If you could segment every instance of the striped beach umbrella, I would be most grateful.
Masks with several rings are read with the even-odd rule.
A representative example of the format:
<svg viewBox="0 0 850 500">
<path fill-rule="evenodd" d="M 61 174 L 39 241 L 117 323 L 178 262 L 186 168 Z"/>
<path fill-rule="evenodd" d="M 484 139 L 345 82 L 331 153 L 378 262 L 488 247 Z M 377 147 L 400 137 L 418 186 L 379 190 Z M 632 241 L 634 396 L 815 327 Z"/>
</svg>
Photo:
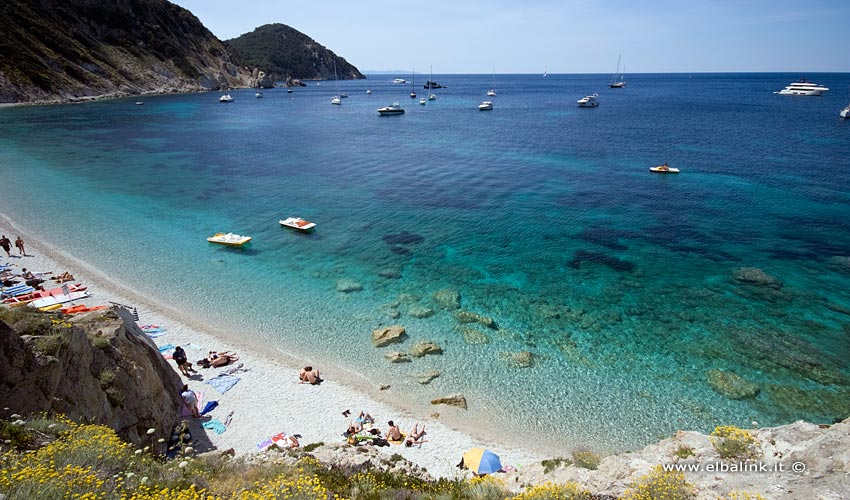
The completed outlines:
<svg viewBox="0 0 850 500">
<path fill-rule="evenodd" d="M 477 474 L 490 474 L 499 471 L 502 467 L 499 456 L 489 450 L 481 448 L 472 448 L 463 454 L 463 462 L 465 467 Z"/>
</svg>

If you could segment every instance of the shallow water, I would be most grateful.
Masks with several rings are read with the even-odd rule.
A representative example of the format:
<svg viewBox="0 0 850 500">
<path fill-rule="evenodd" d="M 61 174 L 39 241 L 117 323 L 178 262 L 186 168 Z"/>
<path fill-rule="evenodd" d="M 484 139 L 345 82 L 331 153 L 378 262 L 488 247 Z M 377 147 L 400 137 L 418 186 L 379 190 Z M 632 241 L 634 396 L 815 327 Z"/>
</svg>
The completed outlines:
<svg viewBox="0 0 850 500">
<path fill-rule="evenodd" d="M 434 75 L 448 87 L 424 107 L 406 95 L 411 88 L 374 80 L 338 83 L 351 96 L 340 106 L 329 105 L 337 84 L 265 91 L 261 100 L 250 90 L 233 91 L 234 104 L 219 104 L 215 94 L 150 97 L 75 105 L 0 109 L 0 165 L 3 181 L 2 211 L 65 250 L 146 293 L 230 332 L 346 369 L 358 385 L 361 378 L 394 386 L 383 398 L 394 398 L 427 416 L 430 398 L 464 392 L 470 410 L 438 409 L 449 423 L 483 433 L 505 434 L 549 450 L 588 446 L 604 452 L 636 448 L 681 428 L 709 431 L 717 423 L 775 425 L 802 418 L 819 422 L 849 415 L 850 389 L 850 194 L 850 125 L 836 116 L 845 103 L 848 74 L 807 75 L 832 89 L 822 98 L 793 98 L 772 94 L 799 76 L 787 74 L 631 75 L 626 89 L 606 89 L 608 75 L 498 75 L 493 112 L 477 111 L 493 75 Z M 760 388 L 752 399 L 733 400 L 713 391 L 706 378 L 711 369 L 731 370 Z M 435 303 L 432 294 L 445 288 L 458 291 L 463 310 L 494 318 L 498 328 L 462 323 Z M 390 365 L 382 355 L 429 339 L 437 342 L 445 353 Z M 371 329 L 396 323 L 406 326 L 409 339 L 396 347 L 372 348 Z M 203 238 L 220 230 L 254 236 L 249 247 L 236 250 L 207 244 Z M 317 232 L 304 235 L 280 228 L 276 221 L 294 214 L 318 223 Z M 400 100 L 407 114 L 380 118 L 375 108 Z M 577 109 L 574 102 L 589 92 L 600 92 L 598 109 Z M 682 170 L 680 175 L 651 175 L 647 168 L 666 161 Z M 422 387 L 410 376 L 433 368 L 443 375 Z M 511 354 L 533 352 L 531 368 L 514 367 Z M 362 291 L 337 293 L 338 280 L 356 280 Z M 760 268 L 759 284 L 743 281 L 742 268 Z M 436 312 L 423 319 L 408 315 L 419 306 Z"/>
</svg>

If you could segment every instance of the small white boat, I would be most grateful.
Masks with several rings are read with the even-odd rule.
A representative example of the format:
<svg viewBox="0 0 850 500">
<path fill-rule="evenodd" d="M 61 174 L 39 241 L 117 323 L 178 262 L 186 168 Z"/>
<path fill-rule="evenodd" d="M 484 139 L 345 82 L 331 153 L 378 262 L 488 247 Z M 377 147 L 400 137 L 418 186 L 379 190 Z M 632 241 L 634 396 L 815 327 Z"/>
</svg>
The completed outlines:
<svg viewBox="0 0 850 500">
<path fill-rule="evenodd" d="M 306 232 L 311 230 L 315 228 L 316 224 L 305 220 L 299 217 L 288 217 L 288 218 L 280 220 L 279 223 L 281 226 L 297 230 Z"/>
<path fill-rule="evenodd" d="M 234 98 L 229 94 L 223 94 L 218 100 L 222 103 L 226 103 L 233 102 Z"/>
<path fill-rule="evenodd" d="M 599 105 L 599 103 L 597 100 L 598 94 L 594 93 L 594 94 L 586 96 L 583 98 L 577 101 L 579 107 L 595 107 Z"/>
<path fill-rule="evenodd" d="M 140 101 L 135 102 L 136 105 L 144 105 L 144 102 Z"/>
<path fill-rule="evenodd" d="M 478 107 L 479 110 L 492 110 L 493 108 L 493 103 L 490 101 L 483 101 Z"/>
<path fill-rule="evenodd" d="M 248 236 L 244 236 L 232 233 L 216 233 L 216 234 L 207 238 L 207 242 L 229 246 L 241 246 L 252 240 L 252 237 Z"/>
<path fill-rule="evenodd" d="M 371 95 L 372 94 L 372 90 L 371 89 L 367 89 L 366 92 L 367 95 Z"/>
<path fill-rule="evenodd" d="M 425 97 L 421 97 L 419 100 L 419 104 L 421 105 L 425 105 L 426 104 L 428 99 Z"/>
<path fill-rule="evenodd" d="M 792 83 L 780 91 L 773 92 L 776 94 L 783 95 L 812 96 L 822 96 L 829 88 L 816 84 L 807 81 L 806 78 L 801 78 L 796 82 Z"/>
<path fill-rule="evenodd" d="M 495 91 L 496 90 L 491 89 L 487 91 L 486 95 L 489 96 L 495 96 L 497 95 Z"/>
<path fill-rule="evenodd" d="M 341 100 L 339 96 L 335 96 L 331 99 L 330 103 L 336 105 L 341 105 Z"/>
<path fill-rule="evenodd" d="M 650 167 L 649 171 L 657 173 L 678 173 L 680 172 L 679 168 L 671 167 L 665 162 L 663 165 L 652 167 Z"/>
<path fill-rule="evenodd" d="M 287 88 L 287 93 L 293 93 L 293 89 L 291 88 Z"/>
<path fill-rule="evenodd" d="M 255 93 L 255 97 L 258 98 L 262 98 L 263 96 L 262 92 L 258 91 Z"/>
<path fill-rule="evenodd" d="M 398 102 L 395 102 L 390 105 L 384 107 L 378 108 L 378 113 L 381 115 L 391 115 L 402 114 L 405 112 Z"/>
<path fill-rule="evenodd" d="M 342 98 L 347 98 L 349 97 L 347 93 L 340 93 L 339 97 Z"/>
<path fill-rule="evenodd" d="M 437 99 L 437 95 L 433 93 L 429 95 L 428 100 L 430 100 L 432 101 Z"/>
<path fill-rule="evenodd" d="M 393 84 L 403 84 L 407 83 L 405 79 L 401 78 L 397 78 L 392 81 Z"/>
<path fill-rule="evenodd" d="M 850 104 L 847 105 L 849 106 L 847 106 L 839 112 L 839 116 L 842 118 L 846 119 L 850 119 Z"/>
</svg>

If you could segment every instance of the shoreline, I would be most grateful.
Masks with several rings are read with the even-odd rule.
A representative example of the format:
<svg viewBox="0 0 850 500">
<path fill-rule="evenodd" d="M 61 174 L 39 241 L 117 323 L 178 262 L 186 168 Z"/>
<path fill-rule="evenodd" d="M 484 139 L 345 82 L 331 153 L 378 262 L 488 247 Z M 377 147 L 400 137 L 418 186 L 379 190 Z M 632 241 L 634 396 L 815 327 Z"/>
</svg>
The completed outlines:
<svg viewBox="0 0 850 500">
<path fill-rule="evenodd" d="M 26 243 L 28 256 L 1 259 L 17 266 L 17 272 L 24 266 L 35 272 L 51 271 L 56 274 L 67 271 L 75 276 L 75 280 L 88 286 L 91 297 L 79 302 L 91 306 L 112 302 L 137 307 L 141 324 L 155 324 L 165 328 L 165 335 L 152 340 L 159 346 L 170 344 L 184 346 L 191 362 L 204 357 L 209 350 L 237 352 L 246 371 L 234 374 L 242 379 L 223 395 L 204 382 L 234 366 L 204 369 L 196 366 L 199 373 L 189 378 L 181 377 L 194 391 L 204 392 L 204 401 L 218 400 L 220 406 L 209 415 L 222 421 L 233 410 L 232 425 L 221 435 L 205 431 L 214 449 L 221 451 L 233 448 L 238 455 L 256 452 L 256 444 L 279 432 L 302 434 L 301 446 L 317 442 L 329 444 L 345 442 L 342 434 L 352 417 L 346 418 L 341 412 L 347 409 L 356 415 L 361 409 L 374 416 L 378 427 L 385 432 L 387 420 L 393 420 L 407 433 L 414 423 L 425 424 L 428 431 L 427 442 L 420 447 L 392 446 L 378 449 L 389 456 L 396 453 L 425 469 L 434 477 L 465 477 L 469 472 L 458 470 L 455 465 L 466 450 L 473 447 L 487 447 L 501 456 L 503 464 L 518 467 L 537 463 L 548 457 L 533 451 L 478 438 L 450 427 L 433 417 L 434 413 L 465 412 L 445 405 L 434 406 L 432 416 L 414 415 L 403 407 L 382 402 L 354 384 L 342 384 L 336 380 L 351 380 L 337 375 L 348 373 L 334 367 L 318 366 L 326 380 L 318 386 L 298 383 L 299 359 L 285 351 L 264 345 L 262 339 L 246 337 L 236 339 L 199 319 L 138 293 L 86 262 L 61 250 L 32 232 L 19 227 L 5 214 L 0 214 L 0 230 L 13 238 L 20 235 Z M 179 376 L 176 365 L 169 363 Z"/>
</svg>

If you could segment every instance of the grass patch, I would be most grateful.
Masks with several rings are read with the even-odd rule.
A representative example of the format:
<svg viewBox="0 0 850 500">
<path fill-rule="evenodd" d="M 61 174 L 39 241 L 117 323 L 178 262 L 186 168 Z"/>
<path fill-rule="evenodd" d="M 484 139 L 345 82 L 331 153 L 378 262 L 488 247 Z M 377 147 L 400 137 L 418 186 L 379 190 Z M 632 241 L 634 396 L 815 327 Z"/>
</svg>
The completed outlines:
<svg viewBox="0 0 850 500">
<path fill-rule="evenodd" d="M 544 468 L 544 473 L 547 474 L 560 467 L 563 466 L 565 467 L 571 465 L 573 461 L 566 458 L 560 457 L 558 458 L 549 459 L 541 461 L 541 464 Z"/>
<path fill-rule="evenodd" d="M 695 456 L 695 452 L 693 448 L 689 446 L 680 444 L 674 452 L 674 456 L 683 460 Z"/>
<path fill-rule="evenodd" d="M 313 451 L 325 445 L 324 444 L 323 442 L 318 442 L 316 443 L 311 443 L 304 446 L 301 449 L 303 452 L 308 453 Z"/>
<path fill-rule="evenodd" d="M 576 466 L 592 470 L 596 470 L 601 462 L 601 456 L 598 454 L 588 450 L 580 450 L 573 452 L 573 461 Z"/>
</svg>

